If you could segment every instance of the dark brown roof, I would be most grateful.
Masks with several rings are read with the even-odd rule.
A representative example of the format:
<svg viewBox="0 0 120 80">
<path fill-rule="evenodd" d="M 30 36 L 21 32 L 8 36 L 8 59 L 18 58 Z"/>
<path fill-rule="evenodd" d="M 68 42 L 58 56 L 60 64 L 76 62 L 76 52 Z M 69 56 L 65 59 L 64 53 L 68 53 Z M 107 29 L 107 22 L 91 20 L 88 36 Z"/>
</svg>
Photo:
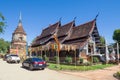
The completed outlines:
<svg viewBox="0 0 120 80">
<path fill-rule="evenodd" d="M 60 43 L 67 37 L 65 36 L 61 36 L 63 37 L 59 37 L 58 40 Z M 53 37 L 50 41 L 51 42 L 55 43 L 55 41 Z"/>
<path fill-rule="evenodd" d="M 32 44 L 32 46 L 37 46 L 42 45 L 51 39 L 52 36 L 51 35 L 40 39 L 36 39 Z"/>
<path fill-rule="evenodd" d="M 80 38 L 71 40 L 66 40 L 65 39 L 64 44 L 71 44 L 81 42 L 88 41 L 86 40 L 90 37 L 82 37 L 84 38 Z"/>
<path fill-rule="evenodd" d="M 21 34 L 25 34 L 26 36 L 26 34 L 23 28 L 22 23 L 20 20 L 16 29 L 13 34 L 20 33 Z"/>
<path fill-rule="evenodd" d="M 84 37 L 89 35 L 90 34 L 91 34 L 95 24 L 95 20 L 94 20 L 92 21 L 91 21 L 87 23 L 83 24 L 73 28 L 72 34 L 70 36 L 67 40 L 75 39 Z"/>
<path fill-rule="evenodd" d="M 52 36 L 51 35 L 46 37 L 45 37 L 39 40 L 40 44 L 43 44 L 51 39 Z"/>
<path fill-rule="evenodd" d="M 84 24 L 80 25 L 76 27 L 73 26 L 75 26 L 74 21 L 71 22 L 62 26 L 61 28 L 60 26 L 60 22 L 58 22 L 54 24 L 43 30 L 41 35 L 37 37 L 35 43 L 34 41 L 34 45 L 43 45 L 47 43 L 48 42 L 55 42 L 52 36 L 53 36 L 54 33 L 57 32 L 57 36 L 60 43 L 61 42 L 64 44 L 70 44 L 77 45 L 81 47 L 82 46 L 84 46 L 87 41 L 89 37 L 89 35 L 94 34 L 96 37 L 97 35 L 96 40 L 98 36 L 99 38 L 98 34 L 98 30 L 96 33 L 97 28 L 96 27 L 96 21 L 95 19 L 93 20 L 88 22 Z M 57 31 L 58 29 L 58 33 Z"/>
<path fill-rule="evenodd" d="M 52 34 L 54 34 L 54 33 L 59 26 L 60 26 L 60 22 L 58 22 L 56 23 L 52 25 L 51 25 L 42 31 L 42 35 L 41 33 L 40 38 L 42 38 Z"/>
<path fill-rule="evenodd" d="M 39 45 L 39 39 L 38 41 L 39 36 L 38 35 L 32 43 L 32 46 L 36 46 Z"/>
<path fill-rule="evenodd" d="M 100 43 L 100 36 L 98 30 L 96 26 L 96 25 L 95 23 L 95 27 L 92 33 L 92 36 L 94 36 L 96 43 Z"/>
<path fill-rule="evenodd" d="M 41 45 L 45 43 L 51 39 L 52 38 L 52 34 L 54 34 L 57 29 L 58 29 L 60 25 L 60 21 L 56 23 L 52 25 L 51 25 L 43 30 L 40 36 L 37 36 L 35 41 L 33 42 L 32 46 L 36 46 Z"/>
<path fill-rule="evenodd" d="M 66 24 L 60 27 L 59 28 L 57 35 L 58 37 L 67 35 L 70 29 L 74 26 L 75 26 L 74 21 L 71 22 Z"/>
<path fill-rule="evenodd" d="M 71 22 L 66 24 L 58 28 L 57 36 L 59 41 L 59 42 L 63 42 L 63 41 L 66 37 L 71 27 L 72 29 L 75 24 L 74 25 L 74 21 Z M 51 34 L 51 38 L 50 40 L 49 38 L 50 42 L 55 42 L 54 38 L 53 38 Z M 46 41 L 45 37 L 44 39 L 41 40 L 40 38 L 40 41 L 45 42 L 46 42 Z"/>
<path fill-rule="evenodd" d="M 30 46 L 35 47 L 40 45 L 40 42 L 39 41 L 35 41 L 31 43 L 33 44 Z"/>
<path fill-rule="evenodd" d="M 76 48 L 79 49 L 84 49 L 82 48 L 86 45 L 87 41 L 84 41 L 80 42 L 74 43 L 71 45 L 76 45 Z"/>
</svg>

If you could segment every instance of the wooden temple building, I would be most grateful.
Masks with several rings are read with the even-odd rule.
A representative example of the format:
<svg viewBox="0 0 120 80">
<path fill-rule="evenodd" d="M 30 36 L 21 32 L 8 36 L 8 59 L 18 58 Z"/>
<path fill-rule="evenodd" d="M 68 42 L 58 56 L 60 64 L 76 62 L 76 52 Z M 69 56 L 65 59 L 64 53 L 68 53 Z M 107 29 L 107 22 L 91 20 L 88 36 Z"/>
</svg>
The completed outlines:
<svg viewBox="0 0 120 80">
<path fill-rule="evenodd" d="M 76 57 L 77 59 L 82 58 L 87 61 L 88 60 L 88 56 L 92 54 L 97 54 L 99 51 L 97 45 L 98 44 L 100 43 L 100 38 L 96 23 L 96 17 L 95 19 L 80 25 L 76 26 L 75 24 L 75 20 L 72 21 L 64 25 L 61 25 L 61 22 L 59 21 L 54 24 L 48 26 L 47 28 L 43 29 L 41 34 L 35 38 L 31 45 L 31 54 L 29 55 L 36 56 L 40 56 L 44 57 L 46 55 L 51 60 L 56 56 L 60 55 L 58 56 L 60 57 L 60 61 L 64 61 L 66 56 L 72 57 L 74 62 L 74 58 Z M 58 50 L 59 52 L 59 54 L 58 55 Z"/>
</svg>

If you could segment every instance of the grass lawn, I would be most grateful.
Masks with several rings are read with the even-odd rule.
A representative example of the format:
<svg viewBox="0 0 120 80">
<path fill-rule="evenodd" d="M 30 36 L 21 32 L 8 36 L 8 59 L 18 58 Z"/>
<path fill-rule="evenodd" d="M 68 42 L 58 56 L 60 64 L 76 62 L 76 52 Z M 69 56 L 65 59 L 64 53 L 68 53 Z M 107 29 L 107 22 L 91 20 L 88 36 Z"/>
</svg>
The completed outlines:
<svg viewBox="0 0 120 80">
<path fill-rule="evenodd" d="M 104 68 L 113 66 L 113 64 L 106 64 L 102 65 L 104 64 L 100 64 L 89 66 L 76 66 L 76 67 L 73 65 L 58 65 L 60 66 L 56 65 L 58 64 L 48 63 L 49 66 L 48 67 L 49 69 L 58 70 L 67 70 L 80 71 L 85 71 L 92 70 L 103 69 Z"/>
</svg>

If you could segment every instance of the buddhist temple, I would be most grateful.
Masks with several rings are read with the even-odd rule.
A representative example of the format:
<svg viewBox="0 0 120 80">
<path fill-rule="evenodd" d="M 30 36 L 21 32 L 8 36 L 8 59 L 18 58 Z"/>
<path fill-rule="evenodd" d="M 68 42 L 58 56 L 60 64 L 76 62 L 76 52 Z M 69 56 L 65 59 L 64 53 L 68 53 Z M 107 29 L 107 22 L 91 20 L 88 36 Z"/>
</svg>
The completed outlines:
<svg viewBox="0 0 120 80">
<path fill-rule="evenodd" d="M 92 20 L 79 25 L 75 25 L 75 20 L 72 21 L 66 24 L 62 25 L 61 26 L 61 21 L 59 21 L 53 24 L 48 26 L 47 28 L 43 29 L 41 34 L 37 36 L 33 42 L 32 41 L 31 47 L 31 51 L 32 51 L 31 55 L 34 56 L 40 56 L 44 57 L 45 56 L 49 57 L 49 60 L 52 60 L 54 57 L 59 55 L 60 59 L 61 62 L 64 61 L 66 56 L 72 57 L 74 63 L 75 58 L 77 59 L 82 58 L 87 61 L 88 60 L 88 56 L 92 54 L 99 54 L 99 49 L 97 45 L 100 44 L 100 38 L 96 23 L 96 18 Z M 58 53 L 59 51 L 59 54 Z"/>
</svg>

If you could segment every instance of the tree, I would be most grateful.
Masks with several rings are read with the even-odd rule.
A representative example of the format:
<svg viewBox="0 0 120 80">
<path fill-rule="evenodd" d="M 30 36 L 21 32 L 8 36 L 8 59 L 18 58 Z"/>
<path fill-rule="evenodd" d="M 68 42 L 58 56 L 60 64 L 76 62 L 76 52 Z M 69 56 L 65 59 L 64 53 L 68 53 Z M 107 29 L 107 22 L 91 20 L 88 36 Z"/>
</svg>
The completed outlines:
<svg viewBox="0 0 120 80">
<path fill-rule="evenodd" d="M 113 34 L 113 40 L 117 42 L 120 42 L 120 29 L 116 29 Z"/>
<path fill-rule="evenodd" d="M 117 42 L 119 47 L 120 45 L 120 29 L 116 29 L 113 34 L 113 39 L 116 43 L 117 46 Z M 119 51 L 120 53 L 120 48 L 117 47 L 117 51 L 118 55 L 117 58 L 118 56 L 118 64 L 119 62 L 119 53 L 120 55 Z M 118 49 L 119 49 L 119 50 L 118 51 Z"/>
<path fill-rule="evenodd" d="M 5 22 L 5 18 L 4 17 L 0 12 L 0 33 L 3 33 L 6 25 Z"/>
<path fill-rule="evenodd" d="M 105 38 L 102 36 L 100 36 L 100 41 L 102 45 L 105 45 Z"/>
<path fill-rule="evenodd" d="M 101 54 L 104 54 L 105 52 L 105 38 L 102 36 L 100 36 L 100 43 L 102 43 L 98 45 L 101 47 L 99 47 Z"/>
<path fill-rule="evenodd" d="M 7 53 L 10 45 L 10 42 L 6 41 L 3 40 L 5 39 L 0 39 L 0 53 Z"/>
</svg>

